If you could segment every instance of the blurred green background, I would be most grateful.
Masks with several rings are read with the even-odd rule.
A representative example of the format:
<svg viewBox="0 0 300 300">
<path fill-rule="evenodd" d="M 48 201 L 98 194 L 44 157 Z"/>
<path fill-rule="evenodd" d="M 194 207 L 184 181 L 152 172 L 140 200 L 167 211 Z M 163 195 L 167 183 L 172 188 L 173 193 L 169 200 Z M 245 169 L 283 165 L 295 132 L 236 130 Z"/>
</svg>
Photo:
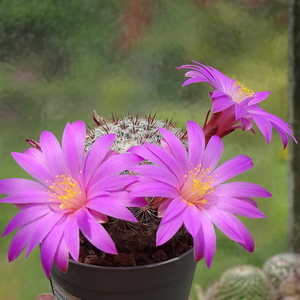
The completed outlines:
<svg viewBox="0 0 300 300">
<path fill-rule="evenodd" d="M 94 109 L 103 117 L 109 117 L 112 112 L 119 115 L 156 112 L 159 118 L 172 117 L 182 127 L 188 119 L 202 123 L 210 102 L 208 95 L 209 86 L 203 83 L 181 88 L 185 71 L 176 71 L 175 67 L 195 60 L 214 67 L 244 83 L 247 87 L 256 91 L 271 90 L 273 94 L 261 105 L 264 109 L 287 120 L 287 0 L 230 0 L 226 1 L 210 0 L 72 0 L 68 1 L 58 0 L 1 0 L 0 5 L 0 151 L 1 161 L 0 178 L 28 176 L 14 162 L 10 155 L 12 151 L 23 152 L 27 147 L 24 141 L 27 137 L 38 140 L 41 131 L 50 130 L 60 137 L 65 123 L 81 119 L 93 126 L 92 113 Z M 258 200 L 259 208 L 267 215 L 266 219 L 244 220 L 256 240 L 256 250 L 252 255 L 219 233 L 217 251 L 211 270 L 207 268 L 202 260 L 198 265 L 195 281 L 205 288 L 217 279 L 224 270 L 233 265 L 246 263 L 261 266 L 267 258 L 277 253 L 287 251 L 287 203 L 288 199 L 287 150 L 283 151 L 280 139 L 275 132 L 271 145 L 267 145 L 259 132 L 255 135 L 250 132 L 236 132 L 224 139 L 225 147 L 224 159 L 247 153 L 254 161 L 255 167 L 238 178 L 258 183 L 272 192 L 273 198 Z M 7 249 L 13 234 L 0 239 L 0 298 L 8 300 L 33 300 L 38 294 L 51 291 L 40 265 L 38 248 L 25 260 L 23 255 L 11 263 L 7 263 Z M 0 232 L 17 210 L 10 204 L 0 204 Z M 190 297 L 196 298 L 193 289 Z"/>
</svg>

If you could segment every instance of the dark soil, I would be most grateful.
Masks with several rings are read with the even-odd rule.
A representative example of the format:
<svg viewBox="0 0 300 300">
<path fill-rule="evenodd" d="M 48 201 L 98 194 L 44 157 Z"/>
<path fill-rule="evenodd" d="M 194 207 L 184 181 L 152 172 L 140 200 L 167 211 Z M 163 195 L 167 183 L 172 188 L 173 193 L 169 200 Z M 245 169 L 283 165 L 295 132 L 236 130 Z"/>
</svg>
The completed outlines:
<svg viewBox="0 0 300 300">
<path fill-rule="evenodd" d="M 117 246 L 119 255 L 112 255 L 103 252 L 91 245 L 82 234 L 80 238 L 80 251 L 79 262 L 95 265 L 114 267 L 125 267 L 138 266 L 156 263 L 168 260 L 172 258 L 177 257 L 184 253 L 193 247 L 192 237 L 186 232 L 180 232 L 182 233 L 159 247 L 146 247 L 143 249 L 126 249 L 126 247 L 119 247 Z M 125 236 L 123 240 L 127 240 Z"/>
</svg>

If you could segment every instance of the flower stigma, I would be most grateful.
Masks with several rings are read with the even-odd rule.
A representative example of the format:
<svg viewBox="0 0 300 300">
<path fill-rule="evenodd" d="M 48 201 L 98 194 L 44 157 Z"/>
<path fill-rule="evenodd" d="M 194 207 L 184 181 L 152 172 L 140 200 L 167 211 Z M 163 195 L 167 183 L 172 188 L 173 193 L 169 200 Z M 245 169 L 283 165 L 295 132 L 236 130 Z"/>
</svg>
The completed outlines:
<svg viewBox="0 0 300 300">
<path fill-rule="evenodd" d="M 77 181 L 73 179 L 70 175 L 64 175 L 56 175 L 56 179 L 50 187 L 49 194 L 50 192 L 49 201 L 54 202 L 52 201 L 61 203 L 59 206 L 60 209 L 65 209 L 76 210 L 81 208 L 86 202 L 86 198 L 80 186 Z"/>
<path fill-rule="evenodd" d="M 200 206 L 207 204 L 208 200 L 204 197 L 206 196 L 214 191 L 214 187 L 213 186 L 214 180 L 213 176 L 209 175 L 211 171 L 211 168 L 204 169 L 199 165 L 193 169 L 186 175 L 185 174 L 186 181 L 182 189 L 181 194 L 182 198 L 190 205 L 195 205 L 199 207 Z"/>
</svg>

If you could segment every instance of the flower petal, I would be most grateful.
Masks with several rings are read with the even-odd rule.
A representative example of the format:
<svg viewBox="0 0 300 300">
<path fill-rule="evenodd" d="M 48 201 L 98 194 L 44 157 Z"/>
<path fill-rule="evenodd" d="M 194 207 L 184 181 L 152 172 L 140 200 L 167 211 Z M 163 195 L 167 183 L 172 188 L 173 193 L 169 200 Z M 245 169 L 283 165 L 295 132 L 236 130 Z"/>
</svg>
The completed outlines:
<svg viewBox="0 0 300 300">
<path fill-rule="evenodd" d="M 60 243 L 64 228 L 60 223 L 57 223 L 52 229 L 50 233 L 44 238 L 40 248 L 41 256 L 41 260 L 44 271 L 48 279 L 50 276 L 50 274 L 57 250 L 59 249 L 59 243 Z"/>
<path fill-rule="evenodd" d="M 92 199 L 87 203 L 86 207 L 90 209 L 92 209 L 96 211 L 99 211 L 104 214 L 112 217 L 133 222 L 137 221 L 135 217 L 133 215 L 124 205 L 120 205 L 120 203 L 118 203 L 118 199 L 116 199 L 113 195 L 110 197 L 104 197 L 106 196 L 99 197 Z"/>
<path fill-rule="evenodd" d="M 221 165 L 213 172 L 211 174 L 214 178 L 214 186 L 215 186 L 234 177 L 235 176 L 240 174 L 244 172 L 253 167 L 253 165 L 252 161 L 248 156 L 244 155 L 239 155 L 239 156 L 232 158 L 225 162 Z"/>
<path fill-rule="evenodd" d="M 219 195 L 221 195 L 229 197 L 271 197 L 272 195 L 266 190 L 260 186 L 256 184 L 248 182 L 244 182 L 238 181 L 240 182 L 234 182 L 226 183 L 219 185 L 215 187 L 215 192 Z"/>
<path fill-rule="evenodd" d="M 54 177 L 53 173 L 44 165 L 37 161 L 33 158 L 25 154 L 13 152 L 12 155 L 15 160 L 26 172 L 46 186 L 49 185 L 49 180 L 52 180 Z"/>
<path fill-rule="evenodd" d="M 106 231 L 101 224 L 98 223 L 89 212 L 85 209 L 82 209 L 76 212 L 79 227 L 84 236 L 96 247 L 101 250 L 107 253 L 112 254 L 117 254 L 117 250 L 113 241 L 109 234 Z"/>
<path fill-rule="evenodd" d="M 216 235 L 214 227 L 212 223 L 208 217 L 207 216 L 205 211 L 199 211 L 200 215 L 200 218 L 202 226 L 202 232 L 203 237 L 202 237 L 204 248 L 204 255 L 206 262 L 207 267 L 210 268 L 216 249 Z"/>
<path fill-rule="evenodd" d="M 97 139 L 89 149 L 89 150 L 85 157 L 84 162 L 83 172 L 85 181 L 85 183 L 87 186 L 90 179 L 94 173 L 97 168 L 101 163 L 107 154 L 114 141 L 116 135 L 112 134 L 107 134 Z"/>
<path fill-rule="evenodd" d="M 38 206 L 34 205 L 26 208 L 18 212 L 10 221 L 7 225 L 3 232 L 2 236 L 5 236 L 20 227 L 22 227 L 28 224 L 33 222 L 38 219 L 46 215 L 51 211 L 48 206 Z"/>
<path fill-rule="evenodd" d="M 201 164 L 205 146 L 205 139 L 203 131 L 199 125 L 195 122 L 189 121 L 188 123 L 187 121 L 188 142 L 189 147 L 188 145 L 189 164 L 190 166 L 195 167 Z"/>
<path fill-rule="evenodd" d="M 236 199 L 228 197 L 223 196 L 219 196 L 219 200 L 216 205 L 218 208 L 224 211 L 235 214 L 245 217 L 252 218 L 262 218 L 266 216 L 259 210 L 254 206 L 246 202 Z"/>
<path fill-rule="evenodd" d="M 212 136 L 209 141 L 206 147 L 203 157 L 202 164 L 202 168 L 204 169 L 211 168 L 213 171 L 219 162 L 223 153 L 224 147 L 224 143 L 223 145 L 222 139 L 217 136 Z"/>
<path fill-rule="evenodd" d="M 172 198 L 177 196 L 178 194 L 178 190 L 174 187 L 169 185 L 162 182 L 156 181 L 149 178 L 140 178 L 137 184 L 135 186 L 135 184 L 131 186 L 131 195 L 135 197 L 161 197 Z"/>
<path fill-rule="evenodd" d="M 184 172 L 188 166 L 187 165 L 188 159 L 187 152 L 183 144 L 177 136 L 173 133 L 163 128 L 159 128 L 159 130 L 163 136 L 168 145 L 170 150 L 171 150 L 173 155 L 178 162 L 179 166 L 182 168 L 182 172 Z"/>
<path fill-rule="evenodd" d="M 49 198 L 49 193 L 45 191 L 34 191 L 30 190 L 32 191 L 24 192 L 16 193 L 16 194 L 5 197 L 0 199 L 0 202 L 5 203 L 24 204 L 42 203 L 46 203 Z"/>
<path fill-rule="evenodd" d="M 84 122 L 80 121 L 77 121 L 71 124 L 67 124 L 64 130 L 62 140 L 62 147 L 64 159 L 66 163 L 66 167 L 72 177 L 77 179 L 79 172 L 82 171 L 83 156 L 86 131 L 86 127 Z"/>
<path fill-rule="evenodd" d="M 43 155 L 45 160 L 45 164 L 46 164 L 53 174 L 58 175 L 64 174 L 64 169 L 65 169 L 63 157 L 62 152 L 62 150 L 58 141 L 54 135 L 53 133 L 47 131 L 43 131 L 40 137 L 40 143 Z"/>
<path fill-rule="evenodd" d="M 31 180 L 27 179 L 15 178 L 10 178 L 8 179 L 4 179 L 0 180 L 0 194 L 8 194 L 24 192 L 40 191 L 41 192 L 49 190 L 45 187 L 45 186 L 38 182 Z"/>
</svg>

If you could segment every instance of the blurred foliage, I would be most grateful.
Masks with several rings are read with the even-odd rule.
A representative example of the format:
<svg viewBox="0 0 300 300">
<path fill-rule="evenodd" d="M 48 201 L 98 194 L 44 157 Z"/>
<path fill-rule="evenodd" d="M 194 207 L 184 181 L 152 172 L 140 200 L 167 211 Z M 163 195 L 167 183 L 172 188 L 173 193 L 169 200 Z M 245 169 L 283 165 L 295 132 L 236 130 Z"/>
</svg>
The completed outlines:
<svg viewBox="0 0 300 300">
<path fill-rule="evenodd" d="M 28 146 L 23 142 L 25 138 L 38 139 L 41 130 L 50 130 L 60 136 L 65 123 L 81 119 L 92 125 L 91 115 L 94 108 L 101 116 L 108 117 L 111 112 L 117 114 L 157 112 L 160 117 L 172 117 L 183 127 L 188 119 L 202 123 L 211 103 L 207 95 L 209 88 L 207 84 L 197 84 L 182 88 L 184 71 L 175 71 L 176 67 L 194 60 L 213 66 L 229 76 L 233 76 L 255 91 L 272 90 L 272 94 L 261 106 L 270 112 L 286 120 L 287 89 L 287 0 L 281 0 L 175 0 L 171 1 L 161 0 L 75 0 L 66 1 L 58 0 L 1 0 L 0 5 L 0 142 L 1 167 L 0 178 L 27 176 L 13 161 L 8 152 L 25 150 Z M 270 256 L 287 249 L 287 164 L 278 135 L 274 134 L 272 145 L 267 145 L 259 132 L 255 135 L 250 132 L 236 132 L 225 139 L 225 159 L 243 153 L 253 158 L 256 168 L 242 175 L 240 179 L 259 183 L 274 194 L 273 199 L 259 200 L 259 206 L 269 218 L 256 220 L 245 220 L 256 241 L 256 250 L 251 255 L 219 233 L 217 253 L 211 269 L 207 270 L 204 262 L 199 263 L 195 281 L 205 287 L 216 279 L 228 267 L 241 263 L 260 265 Z M 31 300 L 40 293 L 49 291 L 49 285 L 40 268 L 38 248 L 26 262 L 22 257 L 8 265 L 6 256 L 7 248 L 12 235 L 3 238 L 0 247 L 1 270 L 0 294 L 3 299 L 20 300 Z M 0 230 L 17 211 L 11 205 L 1 205 Z"/>
</svg>

